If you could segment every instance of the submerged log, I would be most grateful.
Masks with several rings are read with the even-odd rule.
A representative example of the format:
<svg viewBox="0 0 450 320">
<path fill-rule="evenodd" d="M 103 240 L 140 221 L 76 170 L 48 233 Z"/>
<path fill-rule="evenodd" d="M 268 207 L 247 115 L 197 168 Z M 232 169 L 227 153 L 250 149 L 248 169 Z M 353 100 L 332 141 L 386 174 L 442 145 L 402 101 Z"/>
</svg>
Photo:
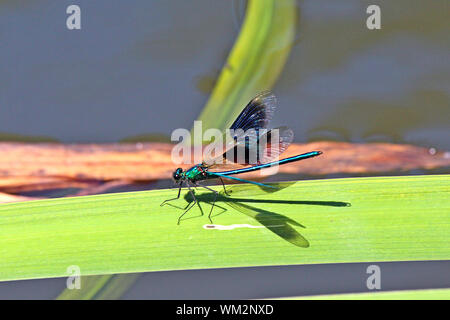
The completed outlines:
<svg viewBox="0 0 450 320">
<path fill-rule="evenodd" d="M 171 152 L 173 145 L 161 143 L 115 144 L 68 144 L 46 143 L 38 144 L 16 143 L 0 143 L 0 191 L 13 193 L 23 191 L 56 188 L 77 187 L 82 188 L 98 186 L 99 182 L 116 180 L 145 181 L 170 178 L 176 165 L 171 161 Z M 286 157 L 314 150 L 320 150 L 324 153 L 316 158 L 280 166 L 278 172 L 296 174 L 319 175 L 343 173 L 343 174 L 382 173 L 393 171 L 406 171 L 418 169 L 432 169 L 450 167 L 450 153 L 416 146 L 385 143 L 373 143 L 363 144 L 340 142 L 314 142 L 303 144 L 292 144 L 282 156 Z M 247 175 L 257 177 L 260 173 L 252 173 Z M 181 165 L 184 169 L 190 165 Z"/>
</svg>

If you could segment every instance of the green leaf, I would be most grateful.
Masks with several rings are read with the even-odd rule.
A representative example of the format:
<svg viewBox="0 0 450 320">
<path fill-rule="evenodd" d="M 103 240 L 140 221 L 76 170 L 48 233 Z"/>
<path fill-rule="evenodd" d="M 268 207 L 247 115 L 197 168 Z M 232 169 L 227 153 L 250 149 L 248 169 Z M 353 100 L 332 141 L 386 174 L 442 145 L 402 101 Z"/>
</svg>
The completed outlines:
<svg viewBox="0 0 450 320">
<path fill-rule="evenodd" d="M 59 300 L 108 300 L 119 299 L 128 288 L 135 283 L 139 276 L 139 274 L 130 273 L 130 274 L 107 275 L 91 276 L 85 276 L 81 278 L 80 288 L 76 290 L 65 289 L 57 298 Z"/>
<path fill-rule="evenodd" d="M 361 293 L 341 294 L 326 295 L 308 296 L 289 298 L 285 299 L 314 300 L 450 300 L 450 289 L 426 289 L 424 290 L 404 290 L 394 291 Z"/>
<path fill-rule="evenodd" d="M 297 12 L 297 5 L 295 0 L 250 0 L 247 5 L 246 16 L 237 40 L 218 79 L 210 98 L 198 119 L 203 121 L 203 129 L 216 128 L 222 130 L 226 129 L 237 116 L 245 105 L 258 93 L 272 87 L 281 72 L 288 57 L 294 41 Z"/>
<path fill-rule="evenodd" d="M 213 197 L 211 193 L 198 190 L 197 196 L 206 215 L 202 216 L 196 205 L 177 226 L 176 222 L 183 209 L 192 199 L 187 195 L 160 208 L 161 201 L 176 196 L 176 189 L 159 190 L 34 201 L 0 205 L 0 280 L 65 277 L 68 266 L 77 265 L 83 275 L 142 272 L 146 271 L 271 265 L 347 262 L 450 259 L 450 184 L 449 175 L 414 176 L 313 180 L 279 184 L 280 191 L 269 192 L 247 185 L 228 186 L 232 196 L 219 195 L 213 218 L 215 224 L 234 228 L 230 230 L 210 229 L 207 217 Z"/>
</svg>

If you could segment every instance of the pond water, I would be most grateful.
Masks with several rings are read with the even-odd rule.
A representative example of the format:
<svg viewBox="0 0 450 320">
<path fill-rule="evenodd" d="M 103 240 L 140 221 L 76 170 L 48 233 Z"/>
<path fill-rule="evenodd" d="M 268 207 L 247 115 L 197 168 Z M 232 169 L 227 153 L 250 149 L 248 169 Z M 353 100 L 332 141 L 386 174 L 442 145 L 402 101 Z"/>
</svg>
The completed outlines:
<svg viewBox="0 0 450 320">
<path fill-rule="evenodd" d="M 131 136 L 150 134 L 168 135 L 176 128 L 190 128 L 206 102 L 212 86 L 238 34 L 245 8 L 244 1 L 195 0 L 191 1 L 146 1 L 142 0 L 120 1 L 76 1 L 81 8 L 82 30 L 70 31 L 66 28 L 66 8 L 74 1 L 22 1 L 2 0 L 0 7 L 0 133 L 50 137 L 63 142 L 116 142 Z M 416 144 L 450 150 L 450 103 L 450 71 L 448 25 L 448 1 L 375 1 L 381 6 L 382 30 L 368 30 L 365 24 L 368 1 L 352 0 L 342 2 L 316 0 L 298 2 L 298 23 L 296 27 L 296 40 L 286 66 L 273 90 L 280 104 L 272 125 L 288 125 L 294 129 L 297 142 L 323 139 L 360 142 L 381 141 Z"/>
</svg>

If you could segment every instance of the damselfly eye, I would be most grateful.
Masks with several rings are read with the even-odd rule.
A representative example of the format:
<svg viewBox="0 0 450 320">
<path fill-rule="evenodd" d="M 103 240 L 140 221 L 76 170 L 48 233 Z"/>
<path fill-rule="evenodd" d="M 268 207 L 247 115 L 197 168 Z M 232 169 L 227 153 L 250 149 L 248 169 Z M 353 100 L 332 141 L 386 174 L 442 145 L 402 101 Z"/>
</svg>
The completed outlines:
<svg viewBox="0 0 450 320">
<path fill-rule="evenodd" d="M 175 181 L 179 181 L 181 177 L 181 174 L 183 170 L 181 168 L 177 168 L 174 172 L 173 174 L 173 178 Z"/>
</svg>

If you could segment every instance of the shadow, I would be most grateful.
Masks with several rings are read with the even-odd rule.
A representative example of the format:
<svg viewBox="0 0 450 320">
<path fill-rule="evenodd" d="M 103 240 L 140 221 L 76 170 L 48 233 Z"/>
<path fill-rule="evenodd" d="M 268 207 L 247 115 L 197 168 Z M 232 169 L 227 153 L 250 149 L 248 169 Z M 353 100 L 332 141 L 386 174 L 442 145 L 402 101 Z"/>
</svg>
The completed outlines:
<svg viewBox="0 0 450 320">
<path fill-rule="evenodd" d="M 290 225 L 305 228 L 303 225 L 283 215 L 263 209 L 257 208 L 237 202 L 229 202 L 228 205 L 254 219 L 278 236 L 296 246 L 306 248 L 310 246 L 309 241 L 304 236 Z"/>
<path fill-rule="evenodd" d="M 274 203 L 290 205 L 315 205 L 339 207 L 348 207 L 352 205 L 346 202 L 330 201 L 312 201 L 290 200 L 271 200 L 248 198 L 250 195 L 261 194 L 261 191 L 268 193 L 276 192 L 294 183 L 292 182 L 283 182 L 281 183 L 272 183 L 268 185 L 276 188 L 269 188 L 251 185 L 238 185 L 226 188 L 230 196 L 226 196 L 223 190 L 217 195 L 215 207 L 221 208 L 222 212 L 213 215 L 212 217 L 216 217 L 227 210 L 217 204 L 218 202 L 226 204 L 236 210 L 254 219 L 266 228 L 281 238 L 298 247 L 306 248 L 310 246 L 309 241 L 292 226 L 297 227 L 306 228 L 305 226 L 290 218 L 278 213 L 251 206 L 244 203 Z M 199 202 L 205 202 L 211 204 L 214 202 L 215 195 L 212 193 L 203 193 L 195 195 Z M 184 199 L 189 203 L 193 201 L 192 197 L 188 194 L 185 194 Z M 244 195 L 248 197 L 245 198 L 234 198 L 234 196 Z"/>
</svg>

